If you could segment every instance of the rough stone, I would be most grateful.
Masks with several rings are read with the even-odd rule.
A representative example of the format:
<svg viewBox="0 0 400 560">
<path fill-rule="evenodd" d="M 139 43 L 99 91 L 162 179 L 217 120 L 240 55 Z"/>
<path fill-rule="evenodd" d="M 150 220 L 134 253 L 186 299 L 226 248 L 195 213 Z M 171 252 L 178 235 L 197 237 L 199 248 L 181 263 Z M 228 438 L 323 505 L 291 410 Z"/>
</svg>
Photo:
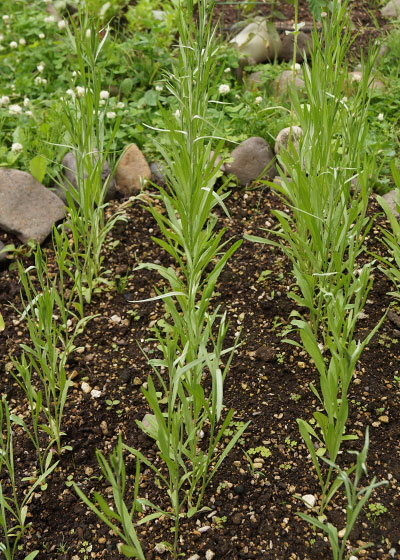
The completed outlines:
<svg viewBox="0 0 400 560">
<path fill-rule="evenodd" d="M 144 156 L 136 144 L 130 144 L 124 152 L 118 164 L 115 176 L 118 190 L 125 196 L 130 196 L 138 193 L 141 189 L 141 180 L 146 179 L 151 181 L 151 170 Z"/>
<path fill-rule="evenodd" d="M 390 0 L 386 5 L 386 6 L 381 9 L 381 13 L 384 17 L 391 18 L 395 18 L 400 16 L 400 0 Z"/>
<path fill-rule="evenodd" d="M 238 35 L 233 38 L 230 42 L 242 55 L 248 58 L 249 62 L 257 64 L 268 60 L 272 60 L 279 55 L 281 45 L 281 41 L 278 33 L 274 25 L 263 18 L 256 18 L 256 20 L 245 27 Z"/>
<path fill-rule="evenodd" d="M 296 62 L 299 63 L 304 61 L 304 58 L 308 58 L 310 56 L 312 48 L 312 40 L 310 35 L 300 31 L 297 38 L 296 58 Z M 279 61 L 287 61 L 289 62 L 293 60 L 294 40 L 294 34 L 285 35 L 282 40 L 282 44 L 279 55 Z"/>
<path fill-rule="evenodd" d="M 151 173 L 151 181 L 159 186 L 164 187 L 166 184 L 166 174 L 164 169 L 162 163 L 158 162 L 151 162 L 149 166 Z"/>
<path fill-rule="evenodd" d="M 7 232 L 14 234 L 24 243 L 31 239 L 41 244 L 51 232 L 54 224 L 65 217 L 65 206 L 58 196 L 46 188 L 28 173 L 18 170 L 6 168 L 0 168 L 0 228 Z"/>
<path fill-rule="evenodd" d="M 3 251 L 4 247 L 5 249 L 5 245 L 1 240 L 0 242 L 0 263 L 3 262 L 4 262 L 8 259 L 7 258 L 8 253 Z"/>
<path fill-rule="evenodd" d="M 75 155 L 71 152 L 68 152 L 64 157 L 61 163 L 62 163 L 65 180 L 64 181 L 64 186 L 69 192 L 71 183 L 76 190 L 78 186 L 77 177 L 77 167 Z M 115 198 L 116 192 L 116 185 L 113 177 L 109 183 L 105 199 L 107 201 Z M 103 185 L 111 173 L 110 167 L 107 161 L 106 161 L 103 168 L 102 175 L 102 183 Z M 66 204 L 66 198 L 64 188 L 58 187 L 55 192 L 61 199 Z M 88 176 L 85 172 L 85 178 Z"/>
<path fill-rule="evenodd" d="M 292 128 L 288 127 L 281 130 L 277 135 L 274 149 L 276 154 L 279 154 L 282 148 L 288 150 L 289 136 L 297 153 L 299 149 L 299 141 L 302 134 L 302 129 L 297 126 L 293 126 Z"/>
<path fill-rule="evenodd" d="M 399 214 L 397 210 L 397 189 L 394 189 L 384 194 L 382 198 L 386 201 L 391 211 L 395 218 L 399 219 Z"/>
<path fill-rule="evenodd" d="M 357 83 L 362 81 L 362 72 L 360 71 L 354 71 L 349 73 L 349 79 L 350 85 L 353 83 Z M 382 81 L 378 80 L 379 79 L 374 79 L 369 85 L 369 89 L 385 89 L 385 86 Z"/>
<path fill-rule="evenodd" d="M 275 93 L 278 95 L 282 95 L 286 94 L 293 84 L 294 84 L 295 89 L 299 90 L 305 88 L 305 83 L 298 73 L 297 75 L 296 73 L 294 83 L 293 80 L 293 72 L 290 70 L 285 70 L 275 81 Z"/>
<path fill-rule="evenodd" d="M 258 71 L 250 74 L 247 79 L 248 86 L 251 88 L 257 87 L 262 85 L 262 71 Z"/>
<path fill-rule="evenodd" d="M 227 174 L 231 173 L 237 177 L 241 186 L 245 186 L 261 176 L 265 177 L 269 179 L 274 177 L 276 170 L 274 162 L 274 154 L 268 143 L 263 138 L 257 137 L 251 137 L 243 142 L 232 151 L 231 156 L 233 162 L 229 163 L 225 163 L 225 171 Z"/>
</svg>

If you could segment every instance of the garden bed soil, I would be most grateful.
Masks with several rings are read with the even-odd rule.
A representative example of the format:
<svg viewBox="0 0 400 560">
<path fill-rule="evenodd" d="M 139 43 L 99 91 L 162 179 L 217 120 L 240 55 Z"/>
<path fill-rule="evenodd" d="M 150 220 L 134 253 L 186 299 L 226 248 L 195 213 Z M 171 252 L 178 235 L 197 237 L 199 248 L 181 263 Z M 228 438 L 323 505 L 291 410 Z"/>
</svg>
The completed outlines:
<svg viewBox="0 0 400 560">
<path fill-rule="evenodd" d="M 203 559 L 207 550 L 215 552 L 214 559 L 301 560 L 322 560 L 332 556 L 326 539 L 295 515 L 306 508 L 296 496 L 320 493 L 316 473 L 298 431 L 296 418 L 310 419 L 318 404 L 309 387 L 311 380 L 318 386 L 318 375 L 307 354 L 284 342 L 288 326 L 293 305 L 286 295 L 294 281 L 290 266 L 279 249 L 244 241 L 221 275 L 212 305 L 220 305 L 232 323 L 226 345 L 231 343 L 236 332 L 241 329 L 241 345 L 234 358 L 225 383 L 224 404 L 235 409 L 235 422 L 251 422 L 241 441 L 228 456 L 205 493 L 203 504 L 211 510 L 181 522 L 180 551 L 185 559 L 196 553 Z M 62 455 L 45 492 L 36 492 L 28 508 L 31 524 L 16 560 L 22 560 L 29 551 L 40 549 L 39 560 L 99 558 L 115 560 L 121 557 L 117 551 L 118 538 L 83 503 L 66 483 L 72 478 L 88 496 L 95 489 L 110 499 L 111 491 L 101 474 L 95 455 L 96 448 L 109 455 L 121 433 L 124 441 L 158 464 L 157 447 L 135 424 L 148 410 L 140 387 L 152 373 L 138 344 L 152 357 L 156 351 L 151 326 L 164 315 L 161 302 L 130 303 L 154 295 L 153 286 L 164 287 L 158 276 L 149 270 L 132 271 L 139 262 L 168 262 L 168 258 L 150 238 L 158 233 L 154 220 L 138 199 L 124 206 L 130 221 L 116 225 L 108 240 L 104 264 L 110 279 L 128 274 L 126 286 L 97 294 L 85 313 L 95 315 L 78 342 L 83 352 L 72 355 L 68 366 L 75 379 L 65 409 L 64 440 L 73 450 Z M 382 560 L 400 556 L 400 385 L 393 376 L 399 376 L 400 327 L 387 318 L 361 357 L 351 388 L 348 432 L 360 436 L 350 447 L 361 450 L 366 427 L 370 426 L 369 479 L 388 480 L 388 486 L 376 489 L 369 503 L 381 504 L 381 515 L 375 515 L 365 506 L 350 539 L 354 547 L 370 541 L 376 544 L 361 557 Z M 0 271 L 0 307 L 7 328 L 0 335 L 2 393 L 7 395 L 12 410 L 28 417 L 27 402 L 10 373 L 10 355 L 18 356 L 21 342 L 29 343 L 26 331 L 13 306 L 20 308 L 18 275 L 14 267 Z M 227 238 L 242 239 L 245 234 L 260 234 L 259 228 L 277 226 L 270 209 L 281 207 L 279 199 L 268 189 L 262 187 L 247 192 L 235 190 L 227 201 L 232 220 L 221 215 Z M 392 300 L 386 293 L 392 288 L 380 270 L 374 269 L 374 286 L 369 295 L 364 318 L 358 322 L 356 338 L 363 338 L 376 325 Z M 154 549 L 157 542 L 173 540 L 168 519 L 162 519 L 137 529 L 148 559 L 169 559 L 169 553 L 159 554 Z M 28 438 L 16 427 L 15 434 L 15 462 L 19 480 L 34 472 L 37 462 Z M 169 508 L 166 490 L 157 488 L 150 470 L 142 471 L 139 496 L 147 496 L 160 507 Z M 261 458 L 262 468 L 253 474 L 244 452 L 267 447 L 271 456 Z M 379 225 L 386 225 L 381 215 L 367 237 L 368 249 L 381 252 Z M 344 525 L 343 503 L 338 500 L 327 514 L 340 530 Z M 83 392 L 81 386 L 83 380 L 102 392 L 99 399 Z M 55 267 L 50 240 L 43 246 L 51 267 Z M 133 479 L 135 463 L 126 456 L 127 473 Z M 377 203 L 371 198 L 370 215 L 380 212 Z M 1 234 L 2 242 L 16 241 L 11 235 Z M 34 262 L 31 256 L 21 257 L 27 267 Z M 19 482 L 20 496 L 30 482 Z M 118 210 L 120 203 L 115 201 L 108 211 Z M 4 472 L 1 480 L 9 492 Z M 120 401 L 111 408 L 106 401 Z M 127 500 L 133 493 L 128 483 Z M 114 322 L 116 314 L 122 322 Z"/>
</svg>

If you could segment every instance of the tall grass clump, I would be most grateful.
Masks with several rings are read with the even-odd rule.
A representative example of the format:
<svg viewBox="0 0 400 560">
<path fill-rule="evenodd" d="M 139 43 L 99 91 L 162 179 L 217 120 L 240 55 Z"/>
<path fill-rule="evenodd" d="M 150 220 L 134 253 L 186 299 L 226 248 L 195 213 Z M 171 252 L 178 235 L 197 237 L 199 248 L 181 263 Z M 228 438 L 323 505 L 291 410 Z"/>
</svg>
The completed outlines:
<svg viewBox="0 0 400 560">
<path fill-rule="evenodd" d="M 165 488 L 171 501 L 171 508 L 164 512 L 174 523 L 174 542 L 169 545 L 176 559 L 178 552 L 178 536 L 180 517 L 185 514 L 190 517 L 201 510 L 204 493 L 218 468 L 247 426 L 240 428 L 226 445 L 222 440 L 234 414 L 233 410 L 224 413 L 223 384 L 238 341 L 228 348 L 223 345 L 229 326 L 225 313 L 218 307 L 211 311 L 210 302 L 219 276 L 229 258 L 240 247 L 241 241 L 229 245 L 223 240 L 224 230 L 217 228 L 218 220 L 213 211 L 218 205 L 227 213 L 223 200 L 228 196 L 215 186 L 219 168 L 217 156 L 222 144 L 214 139 L 207 120 L 212 85 L 216 80 L 216 49 L 211 21 L 213 2 L 205 0 L 198 1 L 198 21 L 194 22 L 194 1 L 190 0 L 180 5 L 178 54 L 172 73 L 165 76 L 165 86 L 176 100 L 176 113 L 160 109 L 165 125 L 165 137 L 157 145 L 166 163 L 167 186 L 159 189 L 156 199 L 166 210 L 165 215 L 150 203 L 149 209 L 161 230 L 161 237 L 152 239 L 168 253 L 173 262 L 169 267 L 150 263 L 137 266 L 157 271 L 168 286 L 153 299 L 162 299 L 168 319 L 163 330 L 154 329 L 161 357 L 148 360 L 155 373 L 155 379 L 149 376 L 143 392 L 151 411 L 139 425 L 157 444 L 165 469 L 153 465 L 138 451 L 125 445 L 125 449 L 154 471 L 158 486 Z M 162 515 L 157 510 L 152 516 Z M 216 151 L 212 155 L 212 143 Z"/>
<path fill-rule="evenodd" d="M 80 305 L 91 300 L 93 292 L 104 282 L 102 264 L 103 259 L 102 250 L 107 235 L 117 221 L 126 219 L 122 213 L 116 213 L 107 220 L 105 216 L 105 200 L 112 174 L 102 183 L 103 168 L 110 153 L 111 146 L 119 127 L 120 118 L 116 119 L 107 141 L 105 117 L 107 112 L 107 104 L 102 105 L 101 74 L 98 63 L 109 38 L 109 28 L 100 29 L 88 16 L 87 11 L 79 14 L 79 26 L 71 20 L 67 29 L 70 47 L 75 56 L 74 77 L 71 84 L 70 98 L 63 98 L 61 119 L 66 131 L 66 147 L 73 152 L 76 163 L 76 187 L 70 182 L 65 190 L 69 215 L 65 227 L 71 231 L 73 242 L 65 263 L 65 272 L 74 270 L 76 287 Z"/>
<path fill-rule="evenodd" d="M 75 340 L 92 317 L 80 318 L 72 311 L 74 289 L 70 290 L 71 296 L 67 298 L 62 274 L 51 274 L 39 245 L 35 254 L 35 266 L 25 270 L 21 262 L 17 265 L 22 286 L 21 299 L 23 309 L 19 319 L 27 325 L 30 340 L 29 344 L 21 344 L 22 354 L 20 358 L 11 358 L 16 371 L 13 375 L 28 399 L 33 429 L 29 429 L 24 421 L 20 421 L 27 432 L 37 452 L 41 474 L 47 469 L 52 460 L 52 450 L 54 445 L 59 455 L 65 448 L 62 442 L 63 433 L 62 428 L 64 410 L 69 390 L 72 384 L 71 376 L 67 372 L 67 360 L 76 347 Z M 47 445 L 43 448 L 42 435 L 49 439 Z"/>
<path fill-rule="evenodd" d="M 296 286 L 289 294 L 302 312 L 294 310 L 292 324 L 300 332 L 301 342 L 288 341 L 304 348 L 313 360 L 320 376 L 320 389 L 310 385 L 319 405 L 312 422 L 298 419 L 299 427 L 316 469 L 322 492 L 318 516 L 321 525 L 327 505 L 346 479 L 336 464 L 343 440 L 355 438 L 345 433 L 348 416 L 348 390 L 360 355 L 384 319 L 361 341 L 356 340 L 357 320 L 365 305 L 372 282 L 373 261 L 359 267 L 358 260 L 364 249 L 364 242 L 372 224 L 367 215 L 370 178 L 374 171 L 374 162 L 366 160 L 367 115 L 370 93 L 368 87 L 372 80 L 372 67 L 377 53 L 371 48 L 367 58 L 362 60 L 362 81 L 353 87 L 349 100 L 343 94 L 350 89 L 346 57 L 353 42 L 348 2 L 335 0 L 322 20 L 321 35 L 314 28 L 311 64 L 304 61 L 303 70 L 306 98 L 305 102 L 293 88 L 291 92 L 292 112 L 303 132 L 297 147 L 290 141 L 287 151 L 282 148 L 278 160 L 280 164 L 280 183 L 269 183 L 291 212 L 274 210 L 279 229 L 271 231 L 279 240 L 251 238 L 281 248 L 292 263 Z M 329 466 L 327 471 L 319 465 L 324 455 Z"/>
<path fill-rule="evenodd" d="M 0 550 L 5 560 L 12 560 L 23 557 L 19 554 L 19 546 L 22 538 L 31 525 L 27 518 L 29 512 L 28 507 L 34 494 L 45 481 L 47 476 L 56 468 L 58 462 L 48 467 L 26 490 L 22 499 L 17 495 L 17 479 L 14 461 L 13 444 L 13 432 L 15 424 L 19 425 L 21 419 L 10 411 L 6 398 L 4 396 L 0 402 L 0 425 L 2 437 L 0 439 L 0 528 L 3 533 L 0 537 Z M 25 556 L 23 560 L 32 560 L 40 553 L 36 550 Z M 6 493 L 4 487 L 7 487 Z"/>
</svg>

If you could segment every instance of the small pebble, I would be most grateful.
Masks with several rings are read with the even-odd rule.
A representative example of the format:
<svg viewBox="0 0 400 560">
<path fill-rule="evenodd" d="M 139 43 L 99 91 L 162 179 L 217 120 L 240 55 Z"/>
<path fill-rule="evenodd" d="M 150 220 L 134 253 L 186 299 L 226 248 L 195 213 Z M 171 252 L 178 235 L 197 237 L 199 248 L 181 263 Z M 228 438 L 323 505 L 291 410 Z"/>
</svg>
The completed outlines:
<svg viewBox="0 0 400 560">
<path fill-rule="evenodd" d="M 314 496 L 310 494 L 308 494 L 301 497 L 306 506 L 311 509 L 314 507 L 316 500 Z"/>
<path fill-rule="evenodd" d="M 91 476 L 93 473 L 93 468 L 89 467 L 85 467 L 85 473 L 87 476 Z"/>
<path fill-rule="evenodd" d="M 101 430 L 104 436 L 108 435 L 108 429 L 107 422 L 103 420 L 100 424 L 100 425 Z"/>
<path fill-rule="evenodd" d="M 115 314 L 110 317 L 110 321 L 111 321 L 116 324 L 120 323 L 121 321 L 121 317 Z"/>
<path fill-rule="evenodd" d="M 82 391 L 87 394 L 88 393 L 90 393 L 92 389 L 91 389 L 90 385 L 86 382 L 82 382 L 81 387 Z"/>
<path fill-rule="evenodd" d="M 200 533 L 204 533 L 210 530 L 211 528 L 210 526 L 206 525 L 207 526 L 200 527 L 198 528 L 198 532 Z"/>
<path fill-rule="evenodd" d="M 136 386 L 140 386 L 142 384 L 142 380 L 138 377 L 136 377 L 138 376 L 134 377 L 133 384 Z"/>
<path fill-rule="evenodd" d="M 94 389 L 90 392 L 90 393 L 93 398 L 99 398 L 101 395 L 101 391 Z"/>
<path fill-rule="evenodd" d="M 212 560 L 214 558 L 215 554 L 212 550 L 208 549 L 206 552 L 205 556 L 206 560 Z"/>
</svg>

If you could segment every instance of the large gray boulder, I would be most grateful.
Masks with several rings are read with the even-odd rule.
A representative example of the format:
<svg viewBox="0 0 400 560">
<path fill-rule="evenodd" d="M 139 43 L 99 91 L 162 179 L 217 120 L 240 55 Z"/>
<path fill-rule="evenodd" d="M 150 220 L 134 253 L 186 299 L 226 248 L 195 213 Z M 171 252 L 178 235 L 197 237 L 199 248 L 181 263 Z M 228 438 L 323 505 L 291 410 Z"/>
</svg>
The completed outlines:
<svg viewBox="0 0 400 560">
<path fill-rule="evenodd" d="M 64 188 L 69 191 L 71 191 L 71 184 L 76 190 L 78 186 L 77 175 L 77 165 L 75 156 L 73 152 L 68 152 L 62 160 L 63 172 L 65 178 L 64 183 Z M 115 198 L 116 192 L 116 186 L 114 178 L 109 182 L 105 199 L 107 201 Z M 106 161 L 103 167 L 102 174 L 102 181 L 103 185 L 111 173 L 110 167 L 107 161 Z M 55 192 L 61 199 L 66 204 L 66 199 L 65 190 L 61 187 L 59 187 Z M 88 176 L 85 172 L 85 178 Z"/>
<path fill-rule="evenodd" d="M 19 170 L 4 168 L 0 168 L 0 229 L 15 235 L 24 243 L 31 239 L 41 244 L 51 232 L 54 224 L 64 218 L 66 207 L 59 197 L 41 184 L 28 173 Z"/>
<path fill-rule="evenodd" d="M 255 64 L 261 63 L 267 60 L 272 60 L 279 55 L 281 45 L 281 41 L 278 33 L 274 25 L 263 18 L 256 18 L 256 20 L 248 25 L 237 35 L 233 38 L 230 42 L 241 54 L 248 59 L 250 63 Z"/>
<path fill-rule="evenodd" d="M 260 177 L 271 179 L 275 176 L 276 170 L 274 160 L 274 154 L 268 143 L 262 137 L 251 137 L 243 142 L 232 151 L 231 156 L 234 162 L 225 163 L 225 173 L 235 175 L 239 181 L 241 186 L 245 186 Z"/>
<path fill-rule="evenodd" d="M 400 0 L 390 0 L 386 5 L 386 6 L 381 9 L 381 13 L 384 17 L 391 18 L 396 18 L 400 16 Z"/>
</svg>

